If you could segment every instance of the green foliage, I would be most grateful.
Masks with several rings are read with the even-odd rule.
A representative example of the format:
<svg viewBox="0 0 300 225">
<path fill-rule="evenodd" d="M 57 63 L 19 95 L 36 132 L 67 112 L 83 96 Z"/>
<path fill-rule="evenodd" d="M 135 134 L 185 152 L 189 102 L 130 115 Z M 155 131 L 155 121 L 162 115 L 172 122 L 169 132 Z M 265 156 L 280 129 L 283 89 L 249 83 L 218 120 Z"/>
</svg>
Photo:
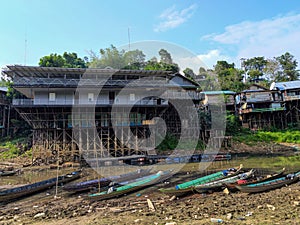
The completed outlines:
<svg viewBox="0 0 300 225">
<path fill-rule="evenodd" d="M 186 77 L 192 80 L 196 79 L 195 78 L 195 74 L 191 68 L 186 68 L 183 72 Z"/>
<path fill-rule="evenodd" d="M 26 96 L 25 96 L 12 87 L 13 86 L 13 82 L 11 81 L 7 81 L 6 86 L 7 84 L 8 90 L 6 94 L 8 100 L 11 101 L 15 98 L 18 99 L 26 98 Z"/>
<path fill-rule="evenodd" d="M 274 57 L 273 59 L 269 59 L 265 60 L 264 57 L 256 57 L 244 60 L 242 63 L 245 71 L 249 76 L 253 80 L 261 80 L 261 78 L 265 78 L 269 83 L 274 82 L 290 81 L 297 80 L 299 75 L 297 68 L 298 63 L 290 53 L 286 51 L 286 53 L 278 57 Z"/>
<path fill-rule="evenodd" d="M 248 130 L 248 131 L 244 129 L 245 130 L 241 130 L 239 134 L 234 136 L 234 140 L 248 144 L 252 145 L 255 143 L 260 142 L 264 142 L 271 143 L 269 142 L 284 143 L 291 143 L 300 144 L 300 131 L 298 130 L 289 130 L 273 132 L 269 131 L 258 131 L 254 133 Z"/>
<path fill-rule="evenodd" d="M 160 49 L 159 52 L 160 58 L 161 56 L 160 62 L 167 64 L 173 64 L 173 61 L 171 55 L 168 51 L 164 49 Z"/>
<path fill-rule="evenodd" d="M 288 52 L 286 52 L 286 53 L 276 58 L 276 59 L 280 64 L 282 71 L 280 72 L 276 78 L 276 81 L 293 81 L 298 79 L 299 73 L 297 69 L 297 66 L 298 64 L 296 60 L 294 60 L 294 56 L 292 55 Z"/>
<path fill-rule="evenodd" d="M 75 68 L 87 68 L 86 62 L 80 58 L 79 59 L 76 53 L 70 53 L 64 52 L 63 56 L 59 55 L 56 53 L 53 54 L 53 53 L 47 56 L 42 57 L 39 62 L 39 66 L 44 67 L 56 67 Z"/>
<path fill-rule="evenodd" d="M 167 133 L 164 139 L 157 147 L 158 150 L 161 151 L 170 150 L 174 150 L 178 144 L 178 139 L 173 135 L 169 133 Z"/>
<path fill-rule="evenodd" d="M 163 62 L 160 62 L 148 61 L 144 68 L 142 69 L 147 70 L 152 70 L 169 71 L 173 71 L 171 72 L 175 73 L 179 72 L 179 68 L 177 64 L 167 64 Z"/>
<path fill-rule="evenodd" d="M 231 136 L 237 134 L 241 131 L 241 125 L 238 117 L 237 116 L 228 114 L 226 117 L 226 134 L 227 136 Z"/>
<path fill-rule="evenodd" d="M 18 156 L 19 156 L 20 152 L 18 148 L 17 148 L 15 144 L 9 141 L 10 142 L 6 142 L 3 146 L 0 147 L 3 148 L 8 149 L 8 150 L 1 153 L 0 154 L 0 159 L 9 159 L 14 158 Z"/>
<path fill-rule="evenodd" d="M 145 63 L 145 56 L 142 51 L 137 49 L 132 51 L 125 52 L 124 50 L 118 50 L 115 46 L 111 45 L 110 48 L 100 49 L 100 56 L 98 56 L 94 52 L 90 52 L 91 61 L 89 63 L 89 68 L 103 68 L 110 67 L 114 69 L 122 69 L 145 70 L 152 70 L 171 71 L 175 73 L 179 72 L 179 68 L 177 64 L 173 63 L 170 53 L 163 49 L 161 49 L 159 53 L 161 57 L 160 63 L 155 57 Z"/>
<path fill-rule="evenodd" d="M 31 149 L 29 152 L 25 151 L 25 152 L 20 149 L 20 146 L 23 145 L 23 146 L 27 144 L 28 137 L 26 136 L 22 136 L 24 137 L 20 137 L 12 139 L 7 137 L 6 138 L 2 138 L 0 144 L 0 148 L 5 149 L 7 149 L 8 150 L 1 153 L 0 154 L 0 160 L 7 159 L 11 159 L 21 155 L 22 154 L 25 156 L 30 156 Z"/>
<path fill-rule="evenodd" d="M 242 82 L 243 77 L 242 75 L 242 71 L 235 68 L 234 67 L 234 63 L 230 64 L 225 61 L 218 61 L 216 66 L 215 67 L 215 71 L 218 77 L 218 82 L 220 83 L 221 89 L 222 90 L 230 90 L 238 92 L 244 89 L 244 85 Z"/>
</svg>

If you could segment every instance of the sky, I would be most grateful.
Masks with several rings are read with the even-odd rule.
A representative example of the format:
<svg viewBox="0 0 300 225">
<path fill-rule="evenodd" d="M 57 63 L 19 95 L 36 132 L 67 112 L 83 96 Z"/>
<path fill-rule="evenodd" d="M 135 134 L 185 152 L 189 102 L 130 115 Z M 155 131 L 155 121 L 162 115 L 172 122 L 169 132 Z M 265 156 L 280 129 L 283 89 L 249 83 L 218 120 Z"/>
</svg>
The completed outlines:
<svg viewBox="0 0 300 225">
<path fill-rule="evenodd" d="M 292 54 L 299 63 L 300 59 L 300 2 L 296 0 L 250 0 L 246 1 L 230 0 L 223 1 L 217 0 L 154 0 L 150 1 L 138 0 L 117 1 L 87 0 L 12 0 L 0 2 L 0 28 L 0 67 L 3 68 L 7 65 L 16 64 L 37 66 L 40 58 L 51 53 L 63 54 L 65 52 L 75 52 L 80 57 L 88 56 L 91 50 L 97 53 L 102 48 L 107 48 L 112 45 L 133 50 L 138 46 L 143 46 L 156 51 L 167 46 L 175 46 L 176 51 L 188 52 L 189 57 L 183 53 L 181 59 L 175 57 L 177 53 L 167 49 L 176 60 L 184 62 L 200 61 L 208 68 L 212 68 L 218 60 L 225 60 L 230 63 L 235 63 L 236 67 L 240 69 L 240 59 L 261 56 L 268 58 L 276 57 L 288 52 Z M 188 65 L 183 63 L 180 67 Z"/>
</svg>

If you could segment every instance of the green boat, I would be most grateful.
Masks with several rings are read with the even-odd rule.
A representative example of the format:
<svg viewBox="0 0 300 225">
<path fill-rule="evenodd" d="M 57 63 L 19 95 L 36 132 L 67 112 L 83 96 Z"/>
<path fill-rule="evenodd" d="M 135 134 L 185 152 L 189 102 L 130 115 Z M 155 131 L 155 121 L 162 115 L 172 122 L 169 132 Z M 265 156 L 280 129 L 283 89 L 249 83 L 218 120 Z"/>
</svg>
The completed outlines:
<svg viewBox="0 0 300 225">
<path fill-rule="evenodd" d="M 240 173 L 241 170 L 243 166 L 242 167 L 242 163 L 239 167 L 234 168 L 230 168 L 226 170 L 221 171 L 196 179 L 180 184 L 176 185 L 175 188 L 176 190 L 189 188 L 190 187 L 203 184 L 217 180 L 222 179 L 226 177 L 233 176 L 239 173 Z"/>
<path fill-rule="evenodd" d="M 237 175 L 226 178 L 219 180 L 203 184 L 194 186 L 194 188 L 198 193 L 202 193 L 215 191 L 219 191 L 224 187 L 226 183 L 233 183 L 241 179 L 247 179 L 253 176 L 255 171 L 254 169 L 244 173 L 237 174 Z"/>
<path fill-rule="evenodd" d="M 101 200 L 108 199 L 120 196 L 126 194 L 131 193 L 135 191 L 140 190 L 163 181 L 172 176 L 171 170 L 166 170 L 168 171 L 160 171 L 155 174 L 146 176 L 142 178 L 139 178 L 132 182 L 122 186 L 118 187 L 112 187 L 105 191 L 93 194 L 89 194 L 88 197 L 89 200 Z"/>
<path fill-rule="evenodd" d="M 240 173 L 242 169 L 242 164 L 238 167 L 229 169 L 221 171 L 208 175 L 186 182 L 179 184 L 174 187 L 168 188 L 163 188 L 159 189 L 159 191 L 170 196 L 182 197 L 183 196 L 195 193 L 198 193 L 194 188 L 195 185 L 205 184 L 206 183 L 211 182 L 229 177 L 231 177 Z"/>
</svg>

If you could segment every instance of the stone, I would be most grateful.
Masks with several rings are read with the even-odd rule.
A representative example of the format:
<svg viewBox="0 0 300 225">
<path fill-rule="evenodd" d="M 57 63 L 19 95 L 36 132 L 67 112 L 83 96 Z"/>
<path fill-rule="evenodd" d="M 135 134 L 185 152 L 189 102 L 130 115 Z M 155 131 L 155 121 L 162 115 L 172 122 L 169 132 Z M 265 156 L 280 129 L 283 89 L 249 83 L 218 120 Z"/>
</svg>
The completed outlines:
<svg viewBox="0 0 300 225">
<path fill-rule="evenodd" d="M 174 222 L 168 222 L 164 225 L 176 225 L 178 223 Z"/>
<path fill-rule="evenodd" d="M 276 209 L 275 206 L 268 204 L 267 205 L 268 209 L 275 211 L 274 210 Z"/>
<path fill-rule="evenodd" d="M 39 213 L 34 216 L 34 218 L 38 218 L 46 216 L 45 215 L 45 213 L 43 212 L 41 213 Z"/>
<path fill-rule="evenodd" d="M 228 220 L 232 219 L 232 213 L 228 213 L 226 217 Z"/>
<path fill-rule="evenodd" d="M 300 202 L 298 201 L 294 201 L 293 204 L 295 206 L 299 206 L 300 204 Z"/>
</svg>

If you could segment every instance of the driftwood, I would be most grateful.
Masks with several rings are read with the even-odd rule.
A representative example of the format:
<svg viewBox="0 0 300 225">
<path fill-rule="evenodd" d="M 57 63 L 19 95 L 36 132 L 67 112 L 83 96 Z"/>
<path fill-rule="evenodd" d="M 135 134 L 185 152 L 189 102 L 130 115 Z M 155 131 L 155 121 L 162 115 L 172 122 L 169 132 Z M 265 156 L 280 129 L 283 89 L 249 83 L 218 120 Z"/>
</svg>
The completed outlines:
<svg viewBox="0 0 300 225">
<path fill-rule="evenodd" d="M 154 206 L 154 205 L 150 199 L 147 199 L 148 207 L 150 211 L 156 211 L 155 207 Z"/>
</svg>

